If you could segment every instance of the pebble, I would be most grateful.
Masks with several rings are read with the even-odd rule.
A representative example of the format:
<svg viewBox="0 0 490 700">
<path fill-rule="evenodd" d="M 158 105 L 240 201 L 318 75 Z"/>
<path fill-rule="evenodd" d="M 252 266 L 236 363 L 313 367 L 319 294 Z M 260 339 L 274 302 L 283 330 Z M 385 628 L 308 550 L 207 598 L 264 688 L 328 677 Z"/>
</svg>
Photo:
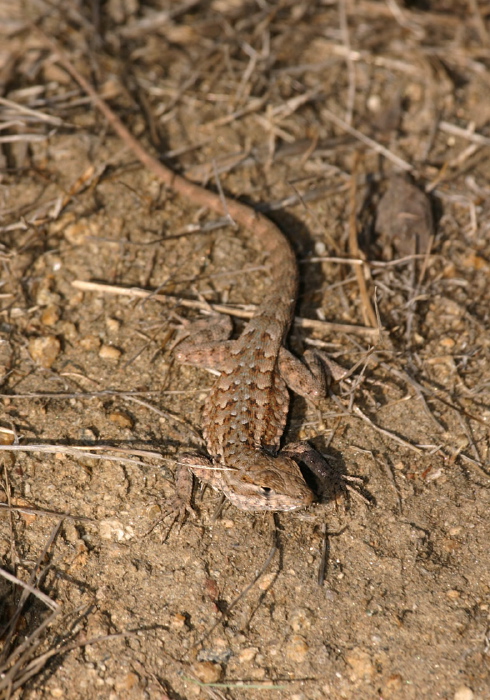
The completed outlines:
<svg viewBox="0 0 490 700">
<path fill-rule="evenodd" d="M 20 511 L 19 515 L 24 521 L 27 525 L 31 525 L 37 519 L 37 515 L 33 513 L 25 512 Z M 15 501 L 15 505 L 19 507 L 26 506 L 30 506 L 29 502 L 22 498 L 18 497 Z"/>
<path fill-rule="evenodd" d="M 261 668 L 254 665 L 255 666 L 251 667 L 249 672 L 248 673 L 251 679 L 256 680 L 263 680 L 267 678 L 267 672 L 266 668 Z"/>
<path fill-rule="evenodd" d="M 133 689 L 138 685 L 139 679 L 137 675 L 133 672 L 129 672 L 123 676 L 116 678 L 114 685 L 115 690 L 120 692 L 125 691 L 129 691 Z"/>
<path fill-rule="evenodd" d="M 386 695 L 390 695 L 397 692 L 401 690 L 403 686 L 403 678 L 400 673 L 395 673 L 390 676 L 386 681 L 384 685 L 384 691 Z"/>
<path fill-rule="evenodd" d="M 311 627 L 313 617 L 311 612 L 305 608 L 299 608 L 291 615 L 289 620 L 292 630 L 297 633 L 304 629 L 307 629 Z"/>
<path fill-rule="evenodd" d="M 465 686 L 461 686 L 461 687 L 457 689 L 454 695 L 454 700 L 473 700 L 475 696 L 473 692 L 469 687 Z"/>
<path fill-rule="evenodd" d="M 113 360 L 117 360 L 121 357 L 122 351 L 118 348 L 114 346 L 110 345 L 103 344 L 99 351 L 99 357 L 103 359 Z"/>
<path fill-rule="evenodd" d="M 209 661 L 205 661 L 201 662 L 197 662 L 193 664 L 192 669 L 194 673 L 201 682 L 206 683 L 215 683 L 219 681 L 221 677 L 222 673 L 222 669 L 219 665 Z"/>
<path fill-rule="evenodd" d="M 161 514 L 162 510 L 159 504 L 151 504 L 147 509 L 146 514 L 149 519 L 157 519 Z"/>
<path fill-rule="evenodd" d="M 87 351 L 97 351 L 102 343 L 97 335 L 89 334 L 80 339 L 79 344 L 81 348 Z"/>
<path fill-rule="evenodd" d="M 120 330 L 121 324 L 121 323 L 118 319 L 112 318 L 107 318 L 106 320 L 106 324 L 107 328 L 110 333 L 116 333 Z"/>
<path fill-rule="evenodd" d="M 101 538 L 107 540 L 115 540 L 118 542 L 130 540 L 134 537 L 134 531 L 132 527 L 127 525 L 125 527 L 122 522 L 116 519 L 107 519 L 101 521 L 99 524 L 99 533 Z"/>
<path fill-rule="evenodd" d="M 109 420 L 115 424 L 119 427 L 129 429 L 133 428 L 134 422 L 130 416 L 125 412 L 117 410 L 109 413 Z"/>
<path fill-rule="evenodd" d="M 61 330 L 63 337 L 69 340 L 73 341 L 78 340 L 78 331 L 76 326 L 73 322 L 65 321 L 61 325 Z"/>
<path fill-rule="evenodd" d="M 80 436 L 81 440 L 88 442 L 93 442 L 97 440 L 98 438 L 98 433 L 93 429 L 89 427 L 83 427 L 80 432 Z"/>
<path fill-rule="evenodd" d="M 60 319 L 60 315 L 58 307 L 54 305 L 50 305 L 44 309 L 41 315 L 41 323 L 46 326 L 52 326 L 56 324 Z"/>
<path fill-rule="evenodd" d="M 180 613 L 175 613 L 170 619 L 170 625 L 173 629 L 178 630 L 180 630 L 184 628 L 186 624 L 186 618 L 184 614 Z"/>
<path fill-rule="evenodd" d="M 272 572 L 264 575 L 259 581 L 257 585 L 260 590 L 264 591 L 269 589 L 277 576 L 276 572 Z"/>
<path fill-rule="evenodd" d="M 0 445 L 10 445 L 14 444 L 15 440 L 15 435 L 14 431 L 4 427 L 0 427 Z"/>
<path fill-rule="evenodd" d="M 48 286 L 41 285 L 36 295 L 36 302 L 39 306 L 46 307 L 53 305 L 58 305 L 61 301 L 60 295 L 56 292 L 52 292 Z M 47 278 L 47 283 L 48 285 L 51 279 Z"/>
<path fill-rule="evenodd" d="M 249 647 L 241 650 L 238 656 L 238 662 L 244 664 L 253 662 L 259 650 L 258 648 L 254 647 Z"/>
<path fill-rule="evenodd" d="M 290 637 L 287 643 L 286 648 L 286 655 L 289 660 L 294 662 L 299 663 L 303 662 L 309 650 L 309 647 L 305 639 L 300 635 L 295 634 Z"/>
<path fill-rule="evenodd" d="M 64 232 L 64 236 L 67 241 L 73 245 L 80 245 L 84 243 L 86 239 L 90 232 L 89 225 L 87 219 L 82 219 L 70 224 L 65 228 Z"/>
<path fill-rule="evenodd" d="M 53 335 L 49 335 L 30 339 L 29 345 L 29 352 L 32 358 L 36 363 L 45 368 L 49 368 L 53 365 L 61 350 L 61 344 L 57 337 Z"/>
<path fill-rule="evenodd" d="M 360 649 L 356 648 L 346 655 L 346 661 L 352 671 L 351 675 L 353 679 L 373 679 L 375 672 L 375 670 L 368 653 Z"/>
</svg>

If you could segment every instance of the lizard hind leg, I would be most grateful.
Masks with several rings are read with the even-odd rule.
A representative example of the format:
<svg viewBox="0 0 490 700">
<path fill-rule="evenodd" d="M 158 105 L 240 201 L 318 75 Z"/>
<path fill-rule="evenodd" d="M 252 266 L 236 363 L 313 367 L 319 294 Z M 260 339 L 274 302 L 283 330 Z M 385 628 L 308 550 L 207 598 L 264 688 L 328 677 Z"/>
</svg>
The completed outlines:
<svg viewBox="0 0 490 700">
<path fill-rule="evenodd" d="M 347 371 L 322 352 L 317 350 L 307 350 L 303 356 L 304 362 L 283 347 L 280 351 L 279 358 L 279 367 L 281 375 L 289 388 L 295 393 L 315 404 L 320 399 L 325 397 L 327 393 L 327 386 L 330 381 L 339 381 L 347 375 Z"/>
</svg>

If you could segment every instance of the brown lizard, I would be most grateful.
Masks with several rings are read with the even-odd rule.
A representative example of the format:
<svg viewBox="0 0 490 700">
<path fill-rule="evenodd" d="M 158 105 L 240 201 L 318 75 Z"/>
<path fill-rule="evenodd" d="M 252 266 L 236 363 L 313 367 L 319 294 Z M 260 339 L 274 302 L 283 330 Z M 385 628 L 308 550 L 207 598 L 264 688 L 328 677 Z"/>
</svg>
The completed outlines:
<svg viewBox="0 0 490 700">
<path fill-rule="evenodd" d="M 312 372 L 284 348 L 283 344 L 291 322 L 297 294 L 298 273 L 294 254 L 286 238 L 273 222 L 243 203 L 220 196 L 182 177 L 151 156 L 132 135 L 90 84 L 78 71 L 60 49 L 47 36 L 43 37 L 57 53 L 58 60 L 82 87 L 136 157 L 168 187 L 192 203 L 222 214 L 224 205 L 231 220 L 249 230 L 268 255 L 271 281 L 270 290 L 237 340 L 227 341 L 232 326 L 229 319 L 219 322 L 211 342 L 203 342 L 203 323 L 199 321 L 194 341 L 187 339 L 178 346 L 177 360 L 219 370 L 221 374 L 210 393 L 203 412 L 203 432 L 209 456 L 184 455 L 182 461 L 194 474 L 220 491 L 235 505 L 244 510 L 289 511 L 309 505 L 315 499 L 294 459 L 294 449 L 290 448 L 287 453 L 278 451 L 288 412 L 289 400 L 287 385 L 296 392 L 313 399 L 324 391 L 316 358 L 311 354 Z M 303 445 L 297 453 L 305 453 Z"/>
<path fill-rule="evenodd" d="M 313 398 L 321 391 L 308 369 L 284 348 L 283 343 L 291 322 L 295 303 L 298 277 L 294 255 L 286 239 L 273 223 L 266 219 L 266 229 L 260 243 L 268 249 L 272 283 L 270 290 L 237 340 L 227 340 L 232 329 L 228 316 L 212 324 L 200 321 L 190 326 L 189 338 L 181 342 L 175 355 L 178 361 L 217 370 L 221 373 L 205 402 L 203 413 L 203 433 L 210 459 L 197 455 L 184 455 L 181 460 L 194 474 L 220 491 L 235 505 L 244 510 L 288 511 L 306 506 L 313 501 L 313 495 L 306 483 L 296 462 L 288 455 L 278 452 L 288 413 L 289 397 L 287 386 Z"/>
</svg>

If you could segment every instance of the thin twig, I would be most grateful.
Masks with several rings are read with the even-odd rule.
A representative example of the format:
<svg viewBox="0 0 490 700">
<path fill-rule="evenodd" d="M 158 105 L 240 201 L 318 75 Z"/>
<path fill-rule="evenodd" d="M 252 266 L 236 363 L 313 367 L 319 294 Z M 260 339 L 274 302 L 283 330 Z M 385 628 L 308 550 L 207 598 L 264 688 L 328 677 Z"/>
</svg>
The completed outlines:
<svg viewBox="0 0 490 700">
<path fill-rule="evenodd" d="M 357 182 L 356 174 L 358 162 L 358 157 L 356 159 L 351 179 L 350 195 L 349 200 L 349 234 L 348 238 L 349 242 L 349 252 L 352 257 L 358 259 L 363 259 L 359 248 L 357 232 L 357 208 L 356 204 Z M 363 268 L 358 265 L 354 265 L 354 270 L 359 288 L 359 291 L 364 313 L 364 320 L 368 322 L 373 328 L 377 327 L 377 319 L 367 291 L 366 281 Z"/>
<path fill-rule="evenodd" d="M 195 300 L 183 299 L 174 295 L 160 294 L 133 287 L 129 288 L 120 286 L 82 280 L 72 280 L 72 286 L 82 291 L 97 292 L 108 294 L 117 294 L 125 296 L 133 296 L 137 298 L 151 298 L 158 301 L 177 301 L 182 306 L 207 311 L 211 310 L 214 312 L 226 314 L 237 318 L 246 319 L 253 318 L 255 307 L 249 304 L 246 308 L 234 307 L 222 304 L 216 304 Z M 329 332 L 354 333 L 369 338 L 378 333 L 377 329 L 351 324 L 346 324 L 296 317 L 294 317 L 294 325 L 300 328 L 316 329 L 325 333 Z"/>
<path fill-rule="evenodd" d="M 133 464 L 139 466 L 144 466 L 144 463 L 139 460 L 135 460 L 121 457 L 114 457 L 110 455 L 98 455 L 86 450 L 89 449 L 97 449 L 96 447 L 92 448 L 91 446 L 77 447 L 58 445 L 50 445 L 37 444 L 33 445 L 0 445 L 0 451 L 13 452 L 35 452 L 53 454 L 61 453 L 70 455 L 76 457 L 81 457 L 99 460 L 113 461 L 128 464 Z M 110 446 L 103 449 L 115 449 Z"/>
<path fill-rule="evenodd" d="M 59 608 L 59 604 L 36 587 L 26 582 L 11 574 L 4 569 L 0 567 L 0 576 L 13 583 L 25 589 L 29 593 L 34 595 L 52 610 L 56 610 Z M 4 505 L 0 503 L 0 507 Z"/>
<path fill-rule="evenodd" d="M 377 153 L 382 155 L 401 169 L 408 172 L 413 172 L 414 167 L 406 161 L 394 154 L 388 149 L 382 145 L 348 124 L 342 119 L 326 108 L 322 108 L 322 115 L 331 121 L 340 128 L 356 138 Z"/>
</svg>

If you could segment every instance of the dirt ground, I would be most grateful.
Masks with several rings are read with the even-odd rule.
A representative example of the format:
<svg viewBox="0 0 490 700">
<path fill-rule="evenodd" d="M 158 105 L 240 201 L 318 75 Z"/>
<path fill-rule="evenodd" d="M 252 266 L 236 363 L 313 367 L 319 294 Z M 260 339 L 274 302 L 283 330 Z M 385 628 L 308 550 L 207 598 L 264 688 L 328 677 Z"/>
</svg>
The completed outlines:
<svg viewBox="0 0 490 700">
<path fill-rule="evenodd" d="M 483 700 L 490 697 L 489 405 L 490 213 L 490 12 L 482 0 L 416 0 L 412 2 L 259 0 L 58 2 L 2 0 L 0 7 L 0 256 L 1 500 L 0 521 L 0 698 L 186 698 L 393 699 Z M 148 150 L 194 180 L 254 204 L 278 222 L 295 248 L 302 278 L 297 316 L 317 323 L 293 326 L 288 345 L 297 353 L 318 346 L 354 373 L 316 407 L 294 396 L 284 442 L 307 439 L 328 458 L 335 487 L 306 511 L 271 517 L 219 506 L 219 494 L 196 492 L 196 515 L 179 528 L 166 516 L 179 452 L 200 449 L 200 410 L 213 376 L 175 363 L 170 348 L 181 320 L 200 317 L 199 302 L 256 305 L 268 283 L 259 243 L 171 192 L 139 164 L 59 63 L 45 35 L 56 41 Z M 158 297 L 138 298 L 134 289 L 158 292 Z"/>
</svg>

